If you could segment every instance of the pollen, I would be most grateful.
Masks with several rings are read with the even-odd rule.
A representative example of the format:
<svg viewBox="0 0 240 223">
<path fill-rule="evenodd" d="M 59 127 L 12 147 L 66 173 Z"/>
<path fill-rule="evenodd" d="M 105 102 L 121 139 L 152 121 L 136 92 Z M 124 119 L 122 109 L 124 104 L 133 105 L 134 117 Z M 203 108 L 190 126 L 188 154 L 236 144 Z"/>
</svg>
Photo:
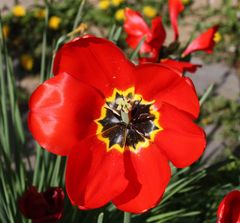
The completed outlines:
<svg viewBox="0 0 240 223">
<path fill-rule="evenodd" d="M 130 110 L 132 106 L 130 103 L 130 100 L 125 98 L 125 97 L 121 98 L 116 99 L 117 108 L 115 108 L 119 111 L 122 111 L 126 113 L 128 113 Z"/>
</svg>

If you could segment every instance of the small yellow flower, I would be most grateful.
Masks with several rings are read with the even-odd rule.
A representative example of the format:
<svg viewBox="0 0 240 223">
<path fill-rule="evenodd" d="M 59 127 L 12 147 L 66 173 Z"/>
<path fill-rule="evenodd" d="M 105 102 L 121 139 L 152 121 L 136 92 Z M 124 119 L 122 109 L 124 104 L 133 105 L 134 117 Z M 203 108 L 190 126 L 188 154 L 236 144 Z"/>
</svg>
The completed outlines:
<svg viewBox="0 0 240 223">
<path fill-rule="evenodd" d="M 98 3 L 98 7 L 102 10 L 107 10 L 110 6 L 110 1 L 108 0 L 100 0 L 99 5 Z"/>
<path fill-rule="evenodd" d="M 3 25 L 2 31 L 3 33 L 3 35 L 5 39 L 8 38 L 10 31 L 10 29 L 8 25 Z"/>
<path fill-rule="evenodd" d="M 190 0 L 181 0 L 184 5 L 188 5 L 190 2 Z"/>
<path fill-rule="evenodd" d="M 126 11 L 124 9 L 120 9 L 116 11 L 115 15 L 115 19 L 118 21 L 123 21 L 125 19 L 125 15 L 124 11 Z"/>
<path fill-rule="evenodd" d="M 26 15 L 26 11 L 25 7 L 24 7 L 21 5 L 16 5 L 12 8 L 12 12 L 14 16 L 18 17 L 22 17 Z"/>
<path fill-rule="evenodd" d="M 23 54 L 20 58 L 20 62 L 23 68 L 28 71 L 32 70 L 33 66 L 33 59 L 30 55 L 26 54 Z"/>
<path fill-rule="evenodd" d="M 51 29 L 56 30 L 58 29 L 61 23 L 61 18 L 57 16 L 51 16 L 49 20 L 49 23 L 48 24 Z"/>
<path fill-rule="evenodd" d="M 143 9 L 143 14 L 148 17 L 151 18 L 155 17 L 157 13 L 156 9 L 151 6 L 144 6 Z"/>
<path fill-rule="evenodd" d="M 118 6 L 126 0 L 111 0 L 112 5 L 117 7 Z"/>
<path fill-rule="evenodd" d="M 45 18 L 46 12 L 46 10 L 44 9 L 36 9 L 34 12 L 34 16 L 39 19 L 41 19 Z"/>
<path fill-rule="evenodd" d="M 222 35 L 218 32 L 216 32 L 213 39 L 215 43 L 219 43 L 222 39 Z"/>
</svg>

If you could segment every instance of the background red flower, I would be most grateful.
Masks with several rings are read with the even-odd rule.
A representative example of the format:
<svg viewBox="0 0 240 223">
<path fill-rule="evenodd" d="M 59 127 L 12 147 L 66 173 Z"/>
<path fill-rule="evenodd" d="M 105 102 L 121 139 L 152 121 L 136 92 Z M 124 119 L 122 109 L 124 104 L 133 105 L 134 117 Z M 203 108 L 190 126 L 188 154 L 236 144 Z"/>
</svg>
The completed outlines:
<svg viewBox="0 0 240 223">
<path fill-rule="evenodd" d="M 184 51 L 182 55 L 185 56 L 186 56 L 196 51 L 204 51 L 208 53 L 212 53 L 215 43 L 214 38 L 216 31 L 217 33 L 218 27 L 217 25 L 216 25 L 201 34 L 189 44 L 187 48 Z"/>
<path fill-rule="evenodd" d="M 174 31 L 174 38 L 175 42 L 177 40 L 179 35 L 178 26 L 178 17 L 180 13 L 184 10 L 184 5 L 183 5 L 181 0 L 169 0 L 168 3 L 170 19 L 172 27 Z"/>
<path fill-rule="evenodd" d="M 151 29 L 144 20 L 140 13 L 129 8 L 125 9 L 125 14 L 124 29 L 127 34 L 126 42 L 134 49 L 136 48 L 143 38 L 145 38 L 145 40 L 141 48 L 140 49 L 140 53 L 150 53 L 149 57 L 153 60 L 156 61 L 158 57 L 159 51 L 166 37 L 166 33 L 161 20 L 161 17 L 156 17 L 152 20 L 152 24 Z"/>
<path fill-rule="evenodd" d="M 217 223 L 239 223 L 240 221 L 240 191 L 236 190 L 233 191 L 227 194 L 221 202 L 218 208 L 217 215 Z"/>
<path fill-rule="evenodd" d="M 38 192 L 36 188 L 32 186 L 28 188 L 28 189 L 22 196 L 19 200 L 19 206 L 20 210 L 25 217 L 31 219 L 33 223 L 55 223 L 61 218 L 63 210 L 64 193 L 62 189 L 58 187 L 53 187 L 44 192 Z"/>
</svg>

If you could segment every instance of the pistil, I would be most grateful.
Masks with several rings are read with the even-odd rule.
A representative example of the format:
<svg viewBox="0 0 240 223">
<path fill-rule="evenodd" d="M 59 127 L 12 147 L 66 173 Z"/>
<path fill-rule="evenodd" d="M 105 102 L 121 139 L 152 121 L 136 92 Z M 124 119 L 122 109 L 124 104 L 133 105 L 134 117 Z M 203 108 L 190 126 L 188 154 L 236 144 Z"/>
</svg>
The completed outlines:
<svg viewBox="0 0 240 223">
<path fill-rule="evenodd" d="M 132 106 L 131 99 L 125 97 L 121 97 L 116 100 L 116 104 L 117 106 L 116 110 L 120 111 L 121 116 L 122 120 L 122 121 L 128 125 L 130 121 L 130 113 L 132 109 Z"/>
</svg>

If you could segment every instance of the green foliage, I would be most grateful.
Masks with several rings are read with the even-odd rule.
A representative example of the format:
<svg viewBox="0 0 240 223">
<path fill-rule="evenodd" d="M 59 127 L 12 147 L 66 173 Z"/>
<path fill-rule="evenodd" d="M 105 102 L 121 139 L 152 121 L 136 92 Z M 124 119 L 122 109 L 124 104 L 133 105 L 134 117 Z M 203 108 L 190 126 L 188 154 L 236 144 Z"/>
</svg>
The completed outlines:
<svg viewBox="0 0 240 223">
<path fill-rule="evenodd" d="M 214 96 L 214 95 L 207 100 L 202 108 L 202 113 L 200 121 L 204 126 L 213 124 L 217 127 L 221 127 L 219 135 L 220 139 L 225 139 L 223 140 L 224 146 L 225 148 L 229 148 L 231 152 L 230 154 L 234 152 L 238 156 L 240 155 L 237 149 L 240 145 L 240 139 L 239 135 L 240 129 L 240 112 L 239 114 L 240 109 L 240 105 L 238 101 L 230 100 L 228 100 L 220 96 Z M 210 134 L 209 139 L 213 138 Z M 225 154 L 228 155 L 229 157 L 229 154 Z"/>
</svg>

